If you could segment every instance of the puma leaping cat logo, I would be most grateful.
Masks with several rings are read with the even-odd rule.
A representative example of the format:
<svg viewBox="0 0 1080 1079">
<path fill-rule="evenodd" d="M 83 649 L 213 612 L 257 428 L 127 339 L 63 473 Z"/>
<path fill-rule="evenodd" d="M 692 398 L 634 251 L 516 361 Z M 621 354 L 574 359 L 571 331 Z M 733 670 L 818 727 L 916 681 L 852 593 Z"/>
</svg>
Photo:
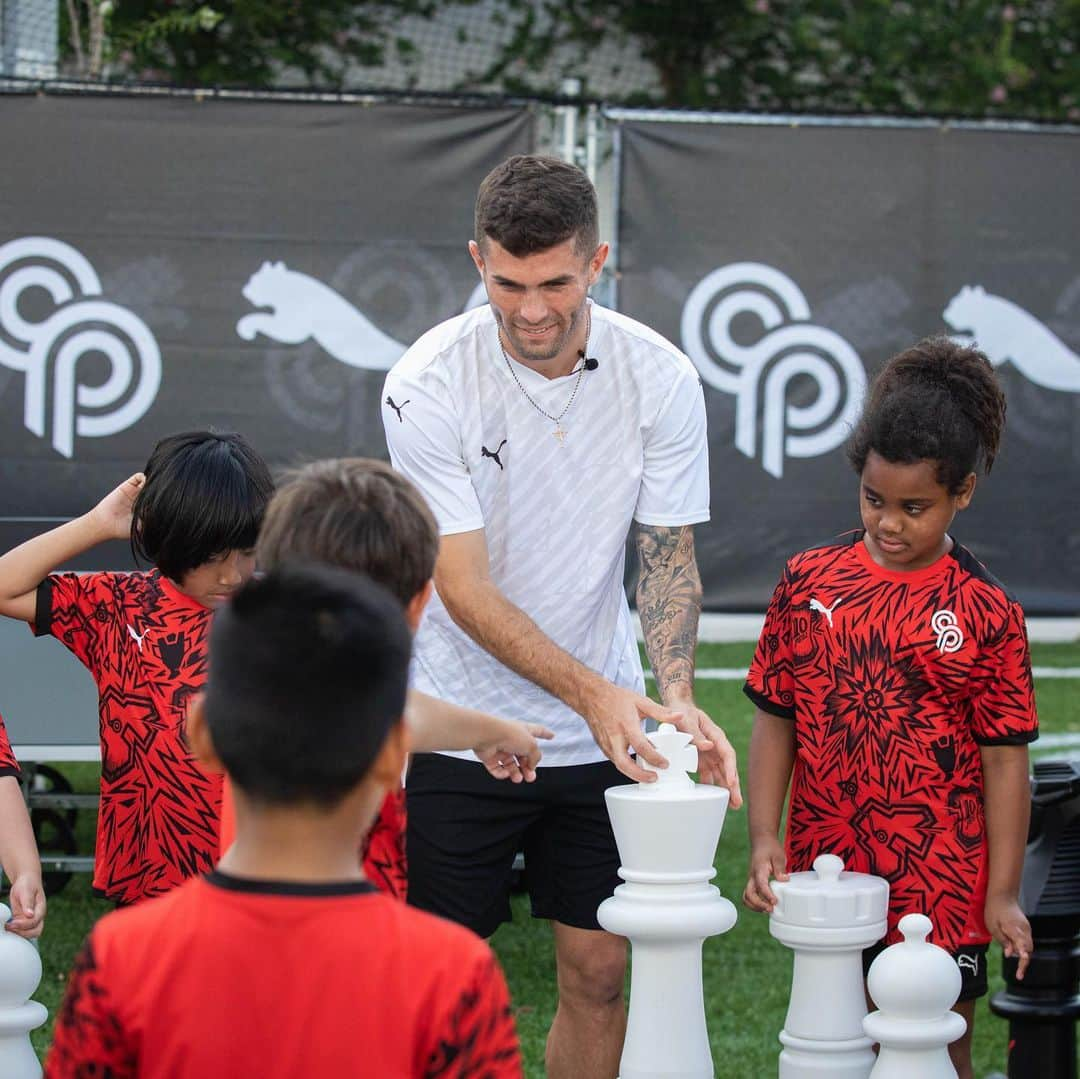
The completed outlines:
<svg viewBox="0 0 1080 1079">
<path fill-rule="evenodd" d="M 504 438 L 495 451 L 488 450 L 486 446 L 482 446 L 481 452 L 482 456 L 493 459 L 500 469 L 503 470 L 503 465 L 499 456 L 502 449 L 507 443 L 507 439 Z"/>
<path fill-rule="evenodd" d="M 354 367 L 387 371 L 405 351 L 406 347 L 380 330 L 364 315 L 336 291 L 315 278 L 287 268 L 283 262 L 264 262 L 242 289 L 243 296 L 254 305 L 273 309 L 243 316 L 237 324 L 237 334 L 249 342 L 260 334 L 286 344 L 299 344 L 311 337 L 335 359 Z"/>
<path fill-rule="evenodd" d="M 147 630 L 141 634 L 137 633 L 131 624 L 127 624 L 127 629 L 129 636 L 136 642 L 140 654 L 143 650 L 143 641 L 146 635 Z"/>
<path fill-rule="evenodd" d="M 1039 320 L 1013 302 L 988 293 L 980 286 L 966 286 L 950 301 L 942 316 L 954 331 L 971 333 L 979 346 L 995 366 L 1010 362 L 1029 380 L 1043 387 L 1064 392 L 1080 393 L 1080 357 Z"/>
<path fill-rule="evenodd" d="M 835 601 L 831 607 L 825 607 L 823 603 L 815 598 L 810 598 L 809 605 L 811 611 L 815 611 L 822 614 L 826 617 L 830 630 L 833 626 L 833 611 L 842 603 L 842 598 Z"/>
<path fill-rule="evenodd" d="M 387 404 L 394 410 L 397 415 L 399 422 L 403 422 L 403 418 L 401 412 L 405 405 L 409 404 L 411 399 L 408 399 L 400 405 L 395 404 L 390 395 L 387 395 L 385 402 Z"/>
</svg>

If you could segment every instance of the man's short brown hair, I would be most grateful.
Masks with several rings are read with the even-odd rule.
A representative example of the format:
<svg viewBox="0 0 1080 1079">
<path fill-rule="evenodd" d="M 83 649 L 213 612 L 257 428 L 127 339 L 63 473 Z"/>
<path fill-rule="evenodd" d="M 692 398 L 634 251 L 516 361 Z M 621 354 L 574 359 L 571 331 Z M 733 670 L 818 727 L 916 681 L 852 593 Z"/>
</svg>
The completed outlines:
<svg viewBox="0 0 1080 1079">
<path fill-rule="evenodd" d="M 592 255 L 599 243 L 597 199 L 593 184 L 581 169 L 556 158 L 536 155 L 515 155 L 496 167 L 481 182 L 475 208 L 475 240 L 482 250 L 487 239 L 493 240 L 514 257 L 520 258 L 546 250 L 573 238 L 577 253 L 587 257 Z"/>
<path fill-rule="evenodd" d="M 381 461 L 361 457 L 315 461 L 285 476 L 267 509 L 256 548 L 259 567 L 268 570 L 283 563 L 313 561 L 363 573 L 393 593 L 405 605 L 423 588 L 433 574 L 439 541 L 436 521 L 419 491 L 403 476 Z"/>
</svg>

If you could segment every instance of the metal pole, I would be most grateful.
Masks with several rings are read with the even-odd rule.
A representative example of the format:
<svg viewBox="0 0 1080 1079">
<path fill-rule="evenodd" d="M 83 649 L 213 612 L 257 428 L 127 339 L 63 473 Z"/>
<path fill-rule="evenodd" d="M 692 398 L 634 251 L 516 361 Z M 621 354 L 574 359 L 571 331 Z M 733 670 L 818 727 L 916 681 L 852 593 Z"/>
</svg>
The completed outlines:
<svg viewBox="0 0 1080 1079">
<path fill-rule="evenodd" d="M 595 186 L 597 182 L 598 156 L 598 141 L 599 107 L 594 103 L 590 103 L 587 109 L 586 117 L 585 148 L 585 170 L 590 180 Z"/>
<path fill-rule="evenodd" d="M 558 106 L 558 112 L 562 122 L 560 153 L 563 160 L 572 164 L 577 162 L 577 129 L 578 107 L 572 104 Z M 561 92 L 564 97 L 573 98 L 580 96 L 582 85 L 580 80 L 575 78 L 567 78 L 562 81 Z"/>
</svg>

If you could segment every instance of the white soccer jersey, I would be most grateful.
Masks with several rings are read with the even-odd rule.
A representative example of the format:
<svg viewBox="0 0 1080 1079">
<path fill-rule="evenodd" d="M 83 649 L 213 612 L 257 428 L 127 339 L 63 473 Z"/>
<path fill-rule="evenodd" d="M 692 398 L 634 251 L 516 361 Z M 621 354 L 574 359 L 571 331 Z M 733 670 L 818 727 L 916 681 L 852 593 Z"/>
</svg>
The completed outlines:
<svg viewBox="0 0 1080 1079">
<path fill-rule="evenodd" d="M 589 355 L 600 361 L 597 369 L 583 373 L 571 406 L 561 420 L 564 440 L 555 438 L 555 424 L 531 405 L 513 375 L 542 410 L 559 417 L 574 389 L 577 373 L 551 380 L 503 355 L 492 310 L 485 305 L 439 325 L 424 335 L 389 372 L 384 389 L 383 420 L 393 466 L 415 483 L 428 499 L 443 535 L 484 529 L 493 581 L 507 599 L 527 613 L 553 642 L 615 684 L 644 692 L 643 674 L 623 583 L 626 540 L 633 522 L 672 527 L 709 520 L 709 486 L 705 411 L 701 385 L 692 363 L 662 337 L 635 321 L 593 304 Z M 584 720 L 555 697 L 508 669 L 456 626 L 436 594 L 415 637 L 414 687 L 439 698 L 510 718 L 547 724 L 557 737 L 543 746 L 543 765 L 575 765 L 604 759 Z"/>
</svg>

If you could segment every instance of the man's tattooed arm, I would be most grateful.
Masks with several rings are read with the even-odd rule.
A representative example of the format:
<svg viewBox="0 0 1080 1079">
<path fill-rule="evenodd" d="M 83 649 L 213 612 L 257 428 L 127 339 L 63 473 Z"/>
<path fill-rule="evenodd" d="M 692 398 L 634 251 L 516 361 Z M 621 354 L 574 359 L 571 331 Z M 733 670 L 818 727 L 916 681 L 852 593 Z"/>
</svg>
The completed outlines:
<svg viewBox="0 0 1080 1079">
<path fill-rule="evenodd" d="M 637 601 L 647 655 L 655 677 L 660 697 L 665 704 L 692 698 L 699 617 L 702 605 L 702 587 L 696 560 L 692 525 L 667 527 L 638 524 L 636 537 L 640 566 Z"/>
</svg>

